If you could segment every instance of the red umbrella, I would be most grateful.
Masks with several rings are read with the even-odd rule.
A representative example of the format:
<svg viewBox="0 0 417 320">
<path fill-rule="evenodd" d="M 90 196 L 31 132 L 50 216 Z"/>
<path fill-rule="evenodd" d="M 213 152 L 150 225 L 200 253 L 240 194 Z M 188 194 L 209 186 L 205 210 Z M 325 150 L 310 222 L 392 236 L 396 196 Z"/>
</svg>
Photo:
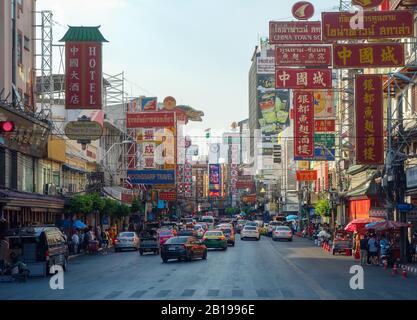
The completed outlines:
<svg viewBox="0 0 417 320">
<path fill-rule="evenodd" d="M 389 221 L 383 220 L 372 225 L 371 229 L 375 230 L 376 231 L 381 231 L 393 229 L 398 229 L 402 227 L 411 227 L 411 224 L 407 223 L 400 222 L 394 221 Z"/>
<path fill-rule="evenodd" d="M 357 231 L 358 232 L 362 231 L 365 229 L 365 225 L 369 223 L 379 221 L 383 219 L 379 218 L 375 218 L 371 217 L 369 218 L 361 218 L 352 220 L 345 228 L 345 231 L 349 231 L 353 232 Z"/>
</svg>

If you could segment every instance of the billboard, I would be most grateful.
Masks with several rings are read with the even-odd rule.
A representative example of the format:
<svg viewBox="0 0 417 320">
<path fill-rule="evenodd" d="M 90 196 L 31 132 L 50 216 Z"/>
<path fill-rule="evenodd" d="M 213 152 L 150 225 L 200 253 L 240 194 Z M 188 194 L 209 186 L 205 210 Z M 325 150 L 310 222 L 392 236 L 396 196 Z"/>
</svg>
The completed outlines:
<svg viewBox="0 0 417 320">
<path fill-rule="evenodd" d="M 214 197 L 220 197 L 221 189 L 221 177 L 220 172 L 221 174 L 220 164 L 210 164 L 209 167 L 209 196 Z"/>
<path fill-rule="evenodd" d="M 287 46 L 277 46 L 275 50 L 275 65 L 283 67 L 300 66 L 330 66 L 332 62 L 332 54 L 331 56 L 332 48 L 330 45 L 313 45 L 309 46 L 301 45 L 289 45 Z"/>
<path fill-rule="evenodd" d="M 175 184 L 175 170 L 127 170 L 127 174 L 132 184 L 143 184 L 147 185 L 164 184 Z"/>
<path fill-rule="evenodd" d="M 355 107 L 356 129 L 356 160 L 358 164 L 369 164 L 378 165 L 384 163 L 383 109 L 383 82 L 382 75 L 374 75 L 367 74 L 363 75 L 357 75 L 355 79 Z"/>
<path fill-rule="evenodd" d="M 157 98 L 155 97 L 140 97 L 139 100 L 139 105 L 140 111 L 157 111 Z"/>
<path fill-rule="evenodd" d="M 295 111 L 294 128 L 294 135 L 295 143 L 294 156 L 298 158 L 310 158 L 314 156 L 314 118 L 313 93 L 310 91 L 294 91 L 294 107 Z"/>
<path fill-rule="evenodd" d="M 269 42 L 272 44 L 307 44 L 320 43 L 322 42 L 321 29 L 321 23 L 318 21 L 311 22 L 309 21 L 288 21 L 284 22 L 280 21 L 269 21 Z"/>
<path fill-rule="evenodd" d="M 322 12 L 322 31 L 323 41 L 331 41 L 355 39 L 384 39 L 405 38 L 414 36 L 414 13 L 410 10 L 397 10 L 395 11 L 363 11 L 363 27 L 351 28 L 351 21 L 355 21 L 357 13 L 345 12 Z"/>
<path fill-rule="evenodd" d="M 295 69 L 287 68 L 276 68 L 275 85 L 276 89 L 332 89 L 332 73 L 331 69 L 303 69 L 299 68 Z"/>
<path fill-rule="evenodd" d="M 333 68 L 374 68 L 397 67 L 404 66 L 405 62 L 404 43 L 368 43 L 364 44 L 333 44 Z"/>
<path fill-rule="evenodd" d="M 127 128 L 163 127 L 171 127 L 175 126 L 175 116 L 174 112 L 146 112 L 141 113 L 127 113 Z"/>
<path fill-rule="evenodd" d="M 66 109 L 102 109 L 102 42 L 65 42 L 65 105 Z"/>
</svg>

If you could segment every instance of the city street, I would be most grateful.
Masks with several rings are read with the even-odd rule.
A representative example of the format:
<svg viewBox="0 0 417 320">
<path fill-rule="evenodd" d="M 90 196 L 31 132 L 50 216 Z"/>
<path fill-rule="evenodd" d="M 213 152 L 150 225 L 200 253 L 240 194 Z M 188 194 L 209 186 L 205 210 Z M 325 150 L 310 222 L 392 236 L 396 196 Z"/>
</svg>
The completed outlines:
<svg viewBox="0 0 417 320">
<path fill-rule="evenodd" d="M 242 241 L 238 239 L 235 247 L 229 247 L 227 251 L 209 251 L 207 260 L 196 260 L 190 263 L 171 261 L 164 265 L 159 256 L 149 255 L 140 256 L 137 252 L 110 253 L 106 255 L 90 256 L 81 256 L 71 260 L 69 272 L 65 274 L 64 290 L 49 290 L 49 280 L 45 278 L 31 278 L 25 283 L 0 283 L 0 300 L 9 299 L 134 299 L 320 299 L 417 299 L 417 279 L 414 275 L 405 280 L 400 275 L 392 276 L 390 270 L 372 266 L 365 266 L 365 290 L 351 290 L 349 286 L 349 268 L 355 263 L 352 257 L 334 256 L 314 246 L 312 241 L 296 238 L 291 242 L 273 242 L 270 238 L 262 237 L 260 241 Z"/>
</svg>

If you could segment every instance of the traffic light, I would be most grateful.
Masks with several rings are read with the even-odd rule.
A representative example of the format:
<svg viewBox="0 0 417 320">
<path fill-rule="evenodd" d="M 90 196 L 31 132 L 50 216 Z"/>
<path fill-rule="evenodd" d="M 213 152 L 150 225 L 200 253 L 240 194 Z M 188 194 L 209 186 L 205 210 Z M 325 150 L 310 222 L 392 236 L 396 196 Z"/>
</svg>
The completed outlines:
<svg viewBox="0 0 417 320">
<path fill-rule="evenodd" d="M 274 145 L 273 150 L 273 162 L 277 164 L 281 163 L 281 159 L 282 155 L 281 153 L 282 149 L 281 150 L 281 145 Z"/>
<path fill-rule="evenodd" d="M 12 132 L 16 129 L 15 128 L 14 122 L 10 121 L 0 121 L 0 133 L 7 133 Z"/>
</svg>

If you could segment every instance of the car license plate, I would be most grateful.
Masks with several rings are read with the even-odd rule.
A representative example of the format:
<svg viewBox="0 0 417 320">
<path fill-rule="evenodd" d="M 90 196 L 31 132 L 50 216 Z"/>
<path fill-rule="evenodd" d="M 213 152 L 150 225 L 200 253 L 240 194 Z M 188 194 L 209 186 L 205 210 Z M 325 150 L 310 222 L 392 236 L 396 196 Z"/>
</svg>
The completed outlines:
<svg viewBox="0 0 417 320">
<path fill-rule="evenodd" d="M 175 251 L 175 248 L 173 247 L 169 247 L 168 250 L 171 251 Z"/>
</svg>

